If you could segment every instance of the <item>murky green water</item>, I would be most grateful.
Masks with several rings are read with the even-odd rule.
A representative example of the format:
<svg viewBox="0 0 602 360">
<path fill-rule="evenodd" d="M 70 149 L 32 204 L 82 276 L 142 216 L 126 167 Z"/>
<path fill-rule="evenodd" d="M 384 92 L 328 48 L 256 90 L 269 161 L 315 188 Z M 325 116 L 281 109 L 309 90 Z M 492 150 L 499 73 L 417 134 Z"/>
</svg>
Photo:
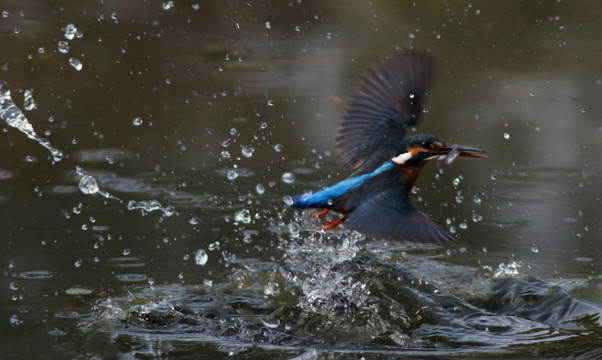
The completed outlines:
<svg viewBox="0 0 602 360">
<path fill-rule="evenodd" d="M 37 133 L 65 155 L 61 160 L 21 131 L 4 123 L 0 144 L 0 212 L 1 240 L 0 355 L 4 358 L 282 358 L 511 357 L 600 357 L 602 340 L 601 163 L 598 150 L 602 133 L 601 6 L 598 2 L 400 2 L 395 1 L 187 2 L 77 2 L 17 1 L 0 5 L 0 79 L 9 85 L 12 98 Z M 425 105 L 428 112 L 417 130 L 489 150 L 489 159 L 458 159 L 449 169 L 430 163 L 418 181 L 414 202 L 467 244 L 460 249 L 448 249 L 367 239 L 344 228 L 324 234 L 315 231 L 319 224 L 304 214 L 287 209 L 281 198 L 325 186 L 349 175 L 336 169 L 333 140 L 355 80 L 364 68 L 407 45 L 430 51 L 438 60 L 433 86 Z"/>
</svg>

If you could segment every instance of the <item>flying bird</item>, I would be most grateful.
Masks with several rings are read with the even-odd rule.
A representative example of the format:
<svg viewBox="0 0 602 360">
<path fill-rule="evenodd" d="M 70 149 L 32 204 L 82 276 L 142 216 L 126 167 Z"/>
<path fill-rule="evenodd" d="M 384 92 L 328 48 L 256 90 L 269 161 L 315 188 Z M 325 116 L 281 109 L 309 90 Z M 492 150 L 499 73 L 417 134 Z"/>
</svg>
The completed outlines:
<svg viewBox="0 0 602 360">
<path fill-rule="evenodd" d="M 329 230 L 344 222 L 353 229 L 368 236 L 386 239 L 443 244 L 456 243 L 457 239 L 439 227 L 437 223 L 411 203 L 409 194 L 425 164 L 430 160 L 436 159 L 445 160 L 446 165 L 450 165 L 458 156 L 485 158 L 485 151 L 473 147 L 451 144 L 436 136 L 425 134 L 416 134 L 403 139 L 406 131 L 417 123 L 423 111 L 419 104 L 426 94 L 433 67 L 433 57 L 426 53 L 407 49 L 363 73 L 359 80 L 336 139 L 337 159 L 340 168 L 353 171 L 348 178 L 315 193 L 292 196 L 291 207 L 296 208 L 315 208 L 324 210 L 311 216 L 315 217 L 322 216 L 332 210 L 342 215 L 338 220 L 327 222 L 323 229 Z"/>
</svg>

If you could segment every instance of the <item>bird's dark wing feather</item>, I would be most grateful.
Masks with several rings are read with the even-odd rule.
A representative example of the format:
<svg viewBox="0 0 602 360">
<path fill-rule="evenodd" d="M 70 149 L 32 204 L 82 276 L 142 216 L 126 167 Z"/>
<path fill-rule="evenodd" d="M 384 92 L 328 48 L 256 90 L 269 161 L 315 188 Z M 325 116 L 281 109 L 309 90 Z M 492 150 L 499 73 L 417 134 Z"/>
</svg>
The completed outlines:
<svg viewBox="0 0 602 360">
<path fill-rule="evenodd" d="M 433 60 L 430 55 L 411 50 L 404 51 L 373 69 L 368 69 L 359 80 L 356 93 L 351 100 L 340 130 L 340 135 L 336 138 L 337 144 L 337 156 L 339 167 L 346 169 L 356 169 L 368 161 L 378 167 L 383 162 L 403 152 L 401 145 L 406 129 L 416 123 L 421 112 L 420 102 L 425 94 L 431 75 Z M 374 169 L 368 168 L 361 172 L 370 171 Z"/>
<path fill-rule="evenodd" d="M 346 219 L 346 223 L 355 230 L 372 237 L 395 240 L 431 243 L 446 245 L 459 242 L 455 238 L 442 229 L 430 218 L 411 204 L 405 191 L 402 187 L 385 186 L 381 191 L 363 199 L 356 208 L 349 213 Z"/>
</svg>

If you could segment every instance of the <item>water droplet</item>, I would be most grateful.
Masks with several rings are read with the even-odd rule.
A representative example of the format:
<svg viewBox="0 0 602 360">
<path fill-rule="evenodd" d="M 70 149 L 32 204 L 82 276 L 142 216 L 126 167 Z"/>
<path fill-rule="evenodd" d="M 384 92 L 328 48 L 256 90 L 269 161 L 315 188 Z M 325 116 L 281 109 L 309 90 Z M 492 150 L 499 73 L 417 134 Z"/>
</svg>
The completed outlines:
<svg viewBox="0 0 602 360">
<path fill-rule="evenodd" d="M 162 3 L 162 8 L 165 10 L 169 10 L 173 8 L 174 6 L 174 1 L 170 0 Z"/>
<path fill-rule="evenodd" d="M 282 181 L 288 184 L 291 184 L 295 182 L 295 177 L 294 173 L 290 172 L 286 172 L 282 174 Z"/>
<path fill-rule="evenodd" d="M 199 219 L 197 217 L 192 217 L 189 221 L 188 220 L 189 224 L 193 225 L 197 225 L 199 223 Z"/>
<path fill-rule="evenodd" d="M 461 222 L 459 225 L 460 229 L 465 230 L 469 227 L 468 226 L 466 222 Z"/>
<path fill-rule="evenodd" d="M 268 21 L 266 21 L 264 25 L 266 29 L 271 29 L 271 23 Z"/>
<path fill-rule="evenodd" d="M 238 222 L 241 222 L 245 224 L 249 224 L 251 221 L 251 216 L 249 210 L 245 209 L 244 209 L 235 213 L 234 220 Z"/>
<path fill-rule="evenodd" d="M 238 173 L 237 171 L 233 169 L 229 169 L 227 172 L 227 178 L 230 180 L 234 180 L 238 177 Z"/>
<path fill-rule="evenodd" d="M 253 154 L 255 150 L 252 146 L 248 145 L 244 145 L 243 147 L 242 145 L 242 152 L 243 156 L 247 157 L 248 158 L 252 157 Z"/>
<path fill-rule="evenodd" d="M 79 59 L 74 58 L 70 58 L 69 60 L 69 64 L 78 71 L 80 71 L 83 67 L 83 65 Z"/>
<path fill-rule="evenodd" d="M 473 212 L 472 217 L 472 221 L 476 223 L 482 221 L 483 217 L 482 216 L 478 214 Z"/>
<path fill-rule="evenodd" d="M 504 139 L 508 140 L 510 138 L 510 134 L 505 132 L 503 134 Z"/>
<path fill-rule="evenodd" d="M 208 250 L 212 251 L 217 250 L 219 250 L 220 246 L 220 242 L 219 241 L 215 241 L 214 243 L 209 244 L 208 249 Z"/>
<path fill-rule="evenodd" d="M 277 152 L 281 152 L 282 150 L 282 146 L 281 144 L 278 144 L 274 145 L 274 150 Z"/>
<path fill-rule="evenodd" d="M 291 206 L 294 202 L 291 196 L 287 195 L 285 195 L 284 197 L 283 195 L 283 200 L 286 205 Z"/>
<path fill-rule="evenodd" d="M 67 54 L 69 52 L 70 48 L 69 43 L 66 41 L 59 41 L 57 45 L 59 53 Z"/>
<path fill-rule="evenodd" d="M 67 24 L 63 30 L 64 30 L 64 36 L 67 40 L 71 40 L 75 37 L 78 30 L 75 25 L 74 25 L 70 23 L 68 24 Z"/>
<path fill-rule="evenodd" d="M 91 176 L 87 175 L 83 175 L 79 183 L 79 188 L 83 194 L 94 194 L 98 192 L 99 191 L 99 187 L 95 178 Z"/>
<path fill-rule="evenodd" d="M 132 123 L 134 126 L 138 126 L 142 125 L 143 121 L 142 117 L 138 116 L 139 117 L 134 118 L 132 122 Z"/>
<path fill-rule="evenodd" d="M 292 237 L 294 238 L 298 238 L 300 234 L 300 226 L 296 223 L 292 222 L 288 224 L 288 228 Z"/>
<path fill-rule="evenodd" d="M 123 250 L 122 253 L 124 256 L 129 256 L 131 251 L 129 250 L 131 249 L 127 249 L 127 248 Z"/>
<path fill-rule="evenodd" d="M 537 246 L 535 245 L 537 244 L 532 244 L 531 251 L 534 253 L 538 253 L 539 251 Z"/>
<path fill-rule="evenodd" d="M 265 188 L 263 184 L 259 183 L 258 183 L 255 188 L 258 195 L 263 195 L 265 192 Z"/>
<path fill-rule="evenodd" d="M 79 259 L 80 260 L 75 261 L 74 266 L 77 268 L 81 267 L 83 263 L 83 260 Z"/>
<path fill-rule="evenodd" d="M 274 100 L 271 99 L 267 101 L 267 105 L 270 106 L 274 106 Z"/>
<path fill-rule="evenodd" d="M 205 280 L 204 278 L 203 283 L 206 286 L 211 287 L 213 283 L 212 280 L 206 279 Z"/>
<path fill-rule="evenodd" d="M 226 150 L 224 150 L 220 153 L 222 157 L 222 158 L 227 159 L 231 157 L 230 152 Z"/>
<path fill-rule="evenodd" d="M 33 90 L 31 89 L 29 90 L 25 90 L 24 93 L 24 109 L 28 111 L 34 110 L 38 108 L 38 104 L 35 101 L 33 97 Z"/>
<path fill-rule="evenodd" d="M 79 203 L 77 206 L 73 207 L 72 212 L 77 215 L 80 214 L 81 214 L 82 208 L 82 203 Z"/>
<path fill-rule="evenodd" d="M 458 177 L 457 177 L 453 179 L 452 183 L 454 186 L 458 186 L 460 183 L 461 179 Z"/>
<path fill-rule="evenodd" d="M 207 263 L 208 259 L 208 255 L 204 249 L 200 249 L 195 252 L 195 264 L 200 265 L 204 265 Z"/>
</svg>

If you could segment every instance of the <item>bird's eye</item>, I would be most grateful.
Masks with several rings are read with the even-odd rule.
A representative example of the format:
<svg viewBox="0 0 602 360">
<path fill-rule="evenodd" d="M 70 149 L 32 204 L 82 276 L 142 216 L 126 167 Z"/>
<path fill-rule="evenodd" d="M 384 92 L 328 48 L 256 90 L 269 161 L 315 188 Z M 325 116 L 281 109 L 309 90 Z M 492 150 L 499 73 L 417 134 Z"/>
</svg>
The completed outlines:
<svg viewBox="0 0 602 360">
<path fill-rule="evenodd" d="M 434 149 L 434 144 L 430 142 L 424 141 L 423 143 L 422 141 L 422 146 L 424 149 L 428 149 L 430 150 Z"/>
</svg>

